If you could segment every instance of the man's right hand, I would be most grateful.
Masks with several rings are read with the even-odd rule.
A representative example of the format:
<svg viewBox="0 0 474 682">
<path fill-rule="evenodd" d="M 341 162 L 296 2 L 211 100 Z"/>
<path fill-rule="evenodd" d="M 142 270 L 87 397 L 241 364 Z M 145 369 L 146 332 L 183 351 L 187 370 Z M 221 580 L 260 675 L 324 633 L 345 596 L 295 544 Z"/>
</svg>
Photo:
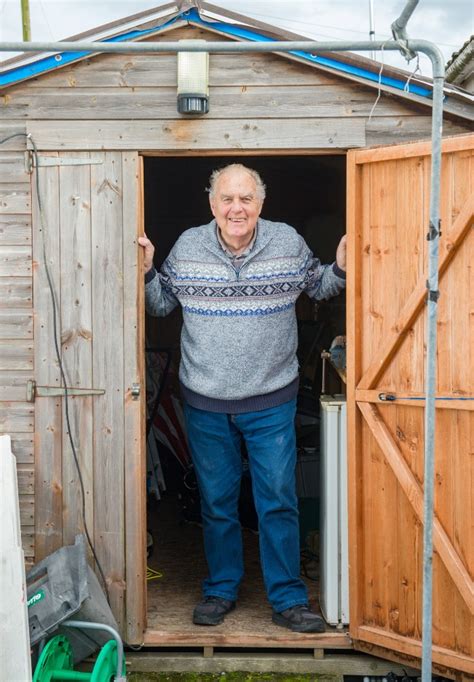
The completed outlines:
<svg viewBox="0 0 474 682">
<path fill-rule="evenodd" d="M 144 265 L 145 273 L 147 273 L 152 269 L 153 265 L 153 258 L 155 249 L 152 243 L 145 234 L 143 237 L 139 237 L 138 240 L 139 245 L 144 249 Z"/>
</svg>

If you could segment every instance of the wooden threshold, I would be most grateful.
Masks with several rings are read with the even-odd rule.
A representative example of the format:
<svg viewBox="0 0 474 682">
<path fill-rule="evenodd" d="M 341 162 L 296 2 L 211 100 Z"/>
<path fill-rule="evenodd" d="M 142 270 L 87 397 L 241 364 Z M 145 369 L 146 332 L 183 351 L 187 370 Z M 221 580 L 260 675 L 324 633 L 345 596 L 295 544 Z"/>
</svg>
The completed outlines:
<svg viewBox="0 0 474 682">
<path fill-rule="evenodd" d="M 309 634 L 284 632 L 280 635 L 264 635 L 234 632 L 233 634 L 213 632 L 208 632 L 192 634 L 187 631 L 171 633 L 154 629 L 147 629 L 144 634 L 144 646 L 192 647 L 247 648 L 278 648 L 333 649 L 352 649 L 352 643 L 348 631 L 341 631 L 318 634 Z"/>
</svg>

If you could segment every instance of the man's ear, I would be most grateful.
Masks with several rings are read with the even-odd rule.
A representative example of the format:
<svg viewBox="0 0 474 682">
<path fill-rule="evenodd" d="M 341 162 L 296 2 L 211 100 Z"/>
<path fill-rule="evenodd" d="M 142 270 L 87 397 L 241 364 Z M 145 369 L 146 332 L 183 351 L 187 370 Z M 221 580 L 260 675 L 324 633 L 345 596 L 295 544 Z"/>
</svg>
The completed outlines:
<svg viewBox="0 0 474 682">
<path fill-rule="evenodd" d="M 214 204 L 213 199 L 210 194 L 209 197 L 209 202 L 211 211 L 214 217 L 215 217 L 215 215 Z"/>
</svg>

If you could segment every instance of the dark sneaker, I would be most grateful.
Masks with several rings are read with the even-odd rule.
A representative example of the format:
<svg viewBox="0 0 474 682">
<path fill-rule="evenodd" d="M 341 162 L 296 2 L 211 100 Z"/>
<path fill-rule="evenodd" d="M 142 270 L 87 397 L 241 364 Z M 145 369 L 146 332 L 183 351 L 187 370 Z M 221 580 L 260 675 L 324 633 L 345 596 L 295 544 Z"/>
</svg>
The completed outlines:
<svg viewBox="0 0 474 682">
<path fill-rule="evenodd" d="M 307 605 L 297 605 L 279 613 L 273 611 L 272 617 L 272 621 L 279 626 L 285 627 L 295 632 L 303 632 L 307 633 L 320 632 L 325 632 L 325 624 L 322 617 L 311 611 Z"/>
<path fill-rule="evenodd" d="M 235 608 L 235 601 L 228 600 L 215 596 L 208 596 L 195 607 L 193 614 L 193 623 L 200 625 L 217 625 L 223 622 L 225 616 Z"/>
</svg>

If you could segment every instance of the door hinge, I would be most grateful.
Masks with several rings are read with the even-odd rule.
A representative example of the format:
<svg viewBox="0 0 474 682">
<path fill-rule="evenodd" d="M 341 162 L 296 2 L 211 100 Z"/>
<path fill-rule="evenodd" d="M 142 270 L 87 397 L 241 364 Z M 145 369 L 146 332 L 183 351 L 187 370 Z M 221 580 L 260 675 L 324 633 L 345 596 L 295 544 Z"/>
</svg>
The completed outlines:
<svg viewBox="0 0 474 682">
<path fill-rule="evenodd" d="M 29 380 L 27 383 L 27 402 L 34 402 L 36 397 L 64 397 L 66 394 L 66 390 L 64 387 L 54 386 L 38 386 L 34 380 Z M 105 389 L 82 388 L 72 387 L 67 387 L 67 395 L 76 396 L 100 395 L 105 394 Z"/>
<path fill-rule="evenodd" d="M 133 383 L 131 387 L 131 395 L 133 400 L 138 400 L 138 399 L 140 395 L 140 384 L 136 383 Z"/>
<path fill-rule="evenodd" d="M 33 151 L 29 150 L 25 154 L 25 165 L 27 173 L 31 173 L 34 167 L 38 166 L 45 167 L 69 166 L 88 165 L 99 165 L 103 164 L 103 159 L 66 157 L 44 156 L 38 155 L 36 158 Z"/>
</svg>

